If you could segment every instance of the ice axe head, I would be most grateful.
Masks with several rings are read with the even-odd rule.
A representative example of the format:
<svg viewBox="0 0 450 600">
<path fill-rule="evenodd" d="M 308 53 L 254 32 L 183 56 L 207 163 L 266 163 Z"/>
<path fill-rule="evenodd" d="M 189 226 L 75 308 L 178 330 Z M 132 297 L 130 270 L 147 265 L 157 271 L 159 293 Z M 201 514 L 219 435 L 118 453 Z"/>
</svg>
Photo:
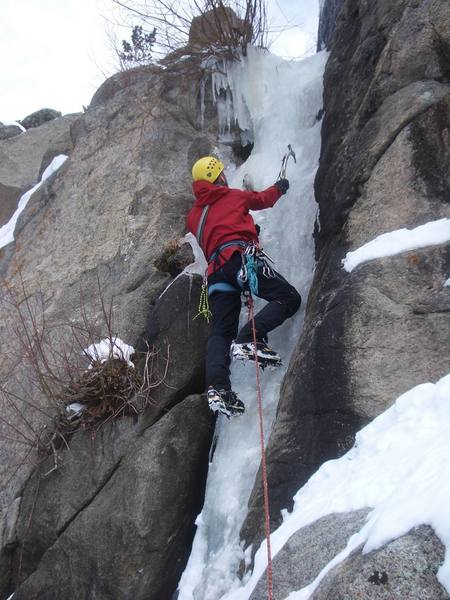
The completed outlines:
<svg viewBox="0 0 450 600">
<path fill-rule="evenodd" d="M 296 162 L 296 156 L 290 144 L 288 144 L 288 151 L 283 155 L 280 173 L 279 174 L 278 179 L 285 178 L 286 178 L 287 163 L 290 156 L 292 156 L 294 160 L 295 164 Z"/>
<path fill-rule="evenodd" d="M 291 156 L 293 157 L 295 164 L 296 162 L 296 156 L 294 151 L 293 150 L 291 145 L 289 143 L 288 146 L 288 157 Z"/>
</svg>

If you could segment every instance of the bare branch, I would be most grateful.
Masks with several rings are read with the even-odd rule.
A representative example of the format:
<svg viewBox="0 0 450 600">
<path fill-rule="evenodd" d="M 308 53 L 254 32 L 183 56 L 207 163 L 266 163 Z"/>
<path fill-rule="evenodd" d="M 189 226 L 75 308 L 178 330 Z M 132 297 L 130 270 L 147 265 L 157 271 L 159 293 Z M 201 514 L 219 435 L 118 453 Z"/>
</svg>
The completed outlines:
<svg viewBox="0 0 450 600">
<path fill-rule="evenodd" d="M 192 0 L 182 3 L 166 0 L 150 0 L 141 4 L 119 0 L 110 1 L 122 10 L 125 19 L 128 15 L 140 22 L 143 26 L 157 32 L 154 53 L 165 57 L 164 62 L 174 55 L 178 56 L 203 57 L 211 55 L 223 55 L 234 58 L 246 53 L 248 45 L 267 48 L 268 29 L 266 0 Z"/>
</svg>

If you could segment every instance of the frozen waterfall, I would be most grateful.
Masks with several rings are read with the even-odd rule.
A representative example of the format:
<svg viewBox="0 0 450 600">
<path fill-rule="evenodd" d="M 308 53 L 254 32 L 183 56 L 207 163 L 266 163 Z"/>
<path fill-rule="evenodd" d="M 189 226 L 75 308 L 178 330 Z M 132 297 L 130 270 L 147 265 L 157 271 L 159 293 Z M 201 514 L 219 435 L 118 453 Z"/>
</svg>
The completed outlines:
<svg viewBox="0 0 450 600">
<path fill-rule="evenodd" d="M 313 182 L 318 163 L 320 147 L 320 123 L 317 116 L 322 105 L 322 80 L 327 54 L 323 52 L 300 61 L 286 61 L 267 53 L 250 49 L 247 57 L 240 62 L 227 65 L 221 73 L 213 76 L 212 83 L 218 104 L 221 131 L 225 131 L 233 121 L 238 123 L 245 139 L 253 139 L 254 147 L 249 159 L 237 169 L 230 165 L 226 172 L 231 187 L 241 187 L 244 176 L 249 176 L 256 190 L 264 189 L 276 181 L 288 143 L 295 149 L 297 163 L 289 162 L 287 174 L 291 187 L 272 209 L 255 212 L 253 216 L 261 228 L 261 244 L 275 262 L 275 268 L 300 291 L 303 301 L 302 310 L 271 335 L 270 343 L 282 355 L 284 367 L 276 371 L 266 370 L 261 376 L 266 442 L 275 416 L 281 382 L 295 344 L 300 334 L 306 301 L 314 269 L 312 234 L 317 213 L 317 206 L 314 199 Z M 236 573 L 244 554 L 239 542 L 239 532 L 247 512 L 247 504 L 260 463 L 260 448 L 255 385 L 255 371 L 252 365 L 234 364 L 232 370 L 232 386 L 246 405 L 245 416 L 227 421 L 222 415 L 217 421 L 219 439 L 209 470 L 204 507 L 197 520 L 197 530 L 189 562 L 179 584 L 179 600 L 217 600 L 243 585 Z"/>
</svg>

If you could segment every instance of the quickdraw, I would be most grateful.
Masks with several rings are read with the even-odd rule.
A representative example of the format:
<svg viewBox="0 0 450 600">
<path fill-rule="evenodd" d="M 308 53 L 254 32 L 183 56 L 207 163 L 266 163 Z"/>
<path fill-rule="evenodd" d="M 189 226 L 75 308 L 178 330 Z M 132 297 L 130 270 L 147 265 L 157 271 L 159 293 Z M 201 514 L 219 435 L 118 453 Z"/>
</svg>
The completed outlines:
<svg viewBox="0 0 450 600">
<path fill-rule="evenodd" d="M 212 317 L 212 313 L 209 306 L 208 293 L 207 281 L 205 276 L 202 285 L 197 315 L 193 318 L 195 319 L 199 316 L 203 316 L 209 324 Z"/>
<path fill-rule="evenodd" d="M 275 273 L 269 263 L 269 261 L 273 263 L 273 259 L 268 255 L 255 243 L 249 243 L 246 247 L 242 255 L 242 267 L 239 273 L 238 277 L 244 288 L 247 287 L 253 295 L 258 295 L 258 268 L 262 267 L 263 276 L 267 278 L 275 278 Z"/>
</svg>

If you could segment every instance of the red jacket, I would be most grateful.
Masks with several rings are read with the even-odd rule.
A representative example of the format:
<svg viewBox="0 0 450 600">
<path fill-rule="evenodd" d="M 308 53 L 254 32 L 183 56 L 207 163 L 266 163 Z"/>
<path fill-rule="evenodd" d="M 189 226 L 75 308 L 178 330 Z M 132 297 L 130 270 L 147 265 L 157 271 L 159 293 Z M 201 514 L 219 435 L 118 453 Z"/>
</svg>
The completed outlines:
<svg viewBox="0 0 450 600">
<path fill-rule="evenodd" d="M 186 219 L 187 229 L 196 237 L 204 205 L 210 205 L 204 226 L 201 243 L 201 247 L 208 261 L 215 249 L 223 243 L 233 240 L 253 241 L 258 242 L 258 238 L 254 222 L 248 210 L 259 210 L 272 207 L 281 196 L 278 186 L 273 185 L 262 192 L 245 191 L 229 188 L 225 186 L 218 186 L 206 181 L 197 181 L 192 184 L 196 200 Z M 208 276 L 226 262 L 239 247 L 228 247 L 222 251 L 219 259 L 208 265 Z"/>
</svg>

